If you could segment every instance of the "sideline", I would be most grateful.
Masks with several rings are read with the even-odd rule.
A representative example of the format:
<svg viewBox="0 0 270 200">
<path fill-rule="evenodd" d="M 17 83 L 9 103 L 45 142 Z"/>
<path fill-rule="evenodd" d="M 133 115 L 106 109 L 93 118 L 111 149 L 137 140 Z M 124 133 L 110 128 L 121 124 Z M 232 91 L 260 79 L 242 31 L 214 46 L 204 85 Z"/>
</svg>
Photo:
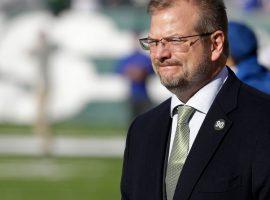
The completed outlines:
<svg viewBox="0 0 270 200">
<path fill-rule="evenodd" d="M 52 147 L 51 156 L 64 156 L 87 157 L 122 157 L 123 155 L 125 143 L 125 137 L 111 137 L 107 138 L 91 137 L 82 137 L 60 136 L 54 136 L 52 142 Z M 41 140 L 37 137 L 33 136 L 9 135 L 0 135 L 0 155 L 12 155 L 35 156 L 42 156 L 41 144 Z"/>
</svg>

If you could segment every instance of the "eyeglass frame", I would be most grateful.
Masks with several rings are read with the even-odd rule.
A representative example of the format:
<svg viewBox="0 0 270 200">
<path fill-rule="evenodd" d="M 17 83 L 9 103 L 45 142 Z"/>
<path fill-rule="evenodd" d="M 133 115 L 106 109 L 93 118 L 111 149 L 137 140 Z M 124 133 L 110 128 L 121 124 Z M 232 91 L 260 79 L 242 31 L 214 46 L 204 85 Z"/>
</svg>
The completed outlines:
<svg viewBox="0 0 270 200">
<path fill-rule="evenodd" d="M 163 41 L 161 40 L 165 40 L 167 42 L 171 42 L 175 41 L 180 42 L 187 42 L 184 39 L 188 38 L 197 37 L 197 36 L 202 37 L 208 36 L 214 33 L 215 32 L 206 32 L 208 33 L 203 33 L 194 35 L 186 36 L 178 36 L 164 37 L 158 40 L 159 39 L 154 39 L 147 37 L 148 38 L 143 38 L 139 39 L 140 44 L 142 48 L 143 49 L 149 51 L 150 49 L 150 47 L 146 48 L 144 44 L 143 43 L 144 40 L 148 40 L 150 39 L 157 44 L 154 46 L 156 47 Z M 193 44 L 197 41 L 199 40 L 196 40 Z M 190 46 L 192 45 L 191 43 Z"/>
</svg>

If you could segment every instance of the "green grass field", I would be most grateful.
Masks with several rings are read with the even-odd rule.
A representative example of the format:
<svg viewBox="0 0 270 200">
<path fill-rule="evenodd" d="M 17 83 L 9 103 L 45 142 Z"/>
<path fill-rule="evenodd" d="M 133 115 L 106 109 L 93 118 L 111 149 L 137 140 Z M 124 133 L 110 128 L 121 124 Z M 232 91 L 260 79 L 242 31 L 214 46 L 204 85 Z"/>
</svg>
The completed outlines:
<svg viewBox="0 0 270 200">
<path fill-rule="evenodd" d="M 65 136 L 93 136 L 104 137 L 125 136 L 127 131 L 128 127 L 106 126 L 107 125 L 101 126 L 93 126 L 85 125 L 78 124 L 80 125 L 68 124 L 55 124 L 57 125 L 52 125 L 51 130 L 53 136 L 60 136 L 58 135 Z M 0 124 L 0 135 L 32 135 L 34 134 L 33 127 L 28 125 L 3 124 Z"/>
<path fill-rule="evenodd" d="M 121 159 L 107 158 L 49 158 L 27 157 L 0 157 L 0 200 L 120 200 L 119 186 L 121 171 L 121 167 L 122 163 Z"/>
</svg>

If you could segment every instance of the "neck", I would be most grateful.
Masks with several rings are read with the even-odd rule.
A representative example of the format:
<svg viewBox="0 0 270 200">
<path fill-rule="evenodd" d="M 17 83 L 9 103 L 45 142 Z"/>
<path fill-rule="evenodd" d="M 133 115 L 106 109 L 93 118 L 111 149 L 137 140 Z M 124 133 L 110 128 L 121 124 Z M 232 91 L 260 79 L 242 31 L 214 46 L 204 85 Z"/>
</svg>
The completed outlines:
<svg viewBox="0 0 270 200">
<path fill-rule="evenodd" d="M 193 82 L 192 84 L 188 85 L 184 88 L 177 87 L 177 88 L 170 89 L 171 92 L 177 96 L 179 100 L 180 100 L 184 103 L 187 103 L 188 100 L 202 88 L 214 79 L 219 73 L 223 68 L 222 66 L 221 68 L 217 68 L 217 70 L 209 77 L 203 81 L 197 82 Z"/>
<path fill-rule="evenodd" d="M 179 88 L 180 87 L 169 90 L 176 95 L 181 102 L 186 103 L 187 103 L 188 100 L 195 94 L 204 86 L 210 82 L 211 81 L 207 81 L 200 85 L 197 85 L 193 87 Z"/>
</svg>

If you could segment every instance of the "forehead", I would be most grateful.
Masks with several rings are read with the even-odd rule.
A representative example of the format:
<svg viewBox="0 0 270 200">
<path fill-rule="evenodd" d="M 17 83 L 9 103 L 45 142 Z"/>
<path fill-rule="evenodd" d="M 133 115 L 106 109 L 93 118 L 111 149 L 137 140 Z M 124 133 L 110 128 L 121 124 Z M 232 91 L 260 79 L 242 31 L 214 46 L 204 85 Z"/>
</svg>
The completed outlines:
<svg viewBox="0 0 270 200">
<path fill-rule="evenodd" d="M 180 1 L 182 2 L 178 3 L 171 7 L 156 11 L 151 15 L 151 20 L 150 31 L 149 36 L 157 38 L 170 36 L 171 35 L 178 34 L 183 35 L 190 34 L 195 32 L 194 28 L 197 23 L 199 19 L 199 12 L 198 14 L 199 9 L 193 4 L 189 2 L 185 1 Z"/>
</svg>

